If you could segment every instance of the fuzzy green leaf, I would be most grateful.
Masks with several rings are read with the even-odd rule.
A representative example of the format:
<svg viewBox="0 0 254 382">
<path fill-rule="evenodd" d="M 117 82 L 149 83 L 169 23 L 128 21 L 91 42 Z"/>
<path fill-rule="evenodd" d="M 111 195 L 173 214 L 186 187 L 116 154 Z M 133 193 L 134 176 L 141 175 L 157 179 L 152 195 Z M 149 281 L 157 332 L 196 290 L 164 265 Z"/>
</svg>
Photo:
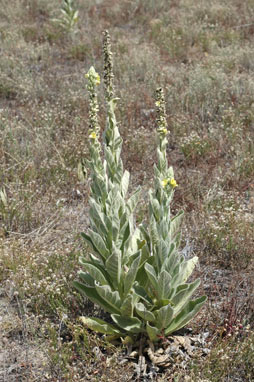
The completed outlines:
<svg viewBox="0 0 254 382">
<path fill-rule="evenodd" d="M 168 249 L 168 244 L 161 238 L 160 242 L 159 242 L 157 247 L 158 247 L 159 254 L 161 261 L 162 265 L 162 269 L 160 270 L 163 270 L 163 265 L 167 259 L 168 257 L 169 250 Z"/>
<path fill-rule="evenodd" d="M 170 225 L 170 233 L 171 239 L 173 239 L 175 235 L 175 234 L 179 232 L 182 221 L 182 220 L 184 213 L 185 212 L 181 211 L 172 219 L 171 218 Z"/>
<path fill-rule="evenodd" d="M 121 182 L 121 186 L 122 196 L 125 197 L 128 191 L 129 183 L 130 173 L 127 171 L 125 171 L 122 178 Z"/>
<path fill-rule="evenodd" d="M 122 316 L 132 317 L 133 315 L 133 307 L 134 309 L 133 302 L 133 295 L 129 294 L 124 300 L 121 306 L 120 311 Z"/>
<path fill-rule="evenodd" d="M 104 260 L 100 258 L 99 258 L 91 253 L 90 252 L 89 257 L 90 263 L 94 265 L 104 274 L 105 270 Z M 88 260 L 84 257 L 82 257 L 80 261 L 80 264 L 84 265 L 87 261 Z"/>
<path fill-rule="evenodd" d="M 165 299 L 169 297 L 171 286 L 171 281 L 172 279 L 170 275 L 167 271 L 163 270 L 164 271 L 161 271 L 158 277 L 158 290 L 159 298 L 161 299 Z"/>
<path fill-rule="evenodd" d="M 157 199 L 155 198 L 154 197 L 152 192 L 151 189 L 149 193 L 150 199 L 150 214 L 153 214 L 154 218 L 155 216 L 156 221 L 158 221 L 160 217 L 161 213 L 160 209 L 160 205 Z"/>
<path fill-rule="evenodd" d="M 141 237 L 141 233 L 139 229 L 140 228 L 136 228 L 134 232 L 129 237 L 126 241 L 124 245 L 125 252 L 129 251 L 129 253 L 133 253 L 131 254 L 137 253 L 139 249 L 138 245 L 138 241 Z"/>
<path fill-rule="evenodd" d="M 162 329 L 164 329 L 168 327 L 171 322 L 173 318 L 174 313 L 174 309 L 168 304 L 168 305 L 162 307 L 158 310 L 154 312 L 156 316 L 156 324 L 157 328 Z"/>
<path fill-rule="evenodd" d="M 109 257 L 106 262 L 106 269 L 110 276 L 111 276 L 112 280 L 114 283 L 114 285 L 118 285 L 120 284 L 121 270 L 121 253 L 116 247 L 113 252 Z"/>
<path fill-rule="evenodd" d="M 192 320 L 192 319 L 199 311 L 204 304 L 207 298 L 206 296 L 202 296 L 193 301 L 190 301 L 184 308 L 174 319 L 169 326 L 165 331 L 165 335 L 168 335 L 180 329 L 186 325 L 186 324 Z"/>
<path fill-rule="evenodd" d="M 142 235 L 142 236 L 146 241 L 148 245 L 149 247 L 150 245 L 150 236 L 148 232 L 146 226 L 145 228 L 144 224 L 140 224 L 139 229 Z"/>
<path fill-rule="evenodd" d="M 162 268 L 163 269 L 164 269 L 172 275 L 172 271 L 175 266 L 179 261 L 179 256 L 176 250 L 176 247 L 174 243 L 172 243 L 169 248 L 169 252 L 168 253 L 167 258 L 164 262 Z"/>
<path fill-rule="evenodd" d="M 154 246 L 160 241 L 160 237 L 158 231 L 157 225 L 154 217 L 152 216 L 151 215 L 150 222 L 150 235 L 151 241 Z"/>
<path fill-rule="evenodd" d="M 103 240 L 99 234 L 89 229 L 88 232 L 88 234 L 93 244 L 96 249 L 96 252 L 105 259 L 110 255 L 109 251 L 106 246 Z"/>
<path fill-rule="evenodd" d="M 94 252 L 97 252 L 97 250 L 93 243 L 93 242 L 90 237 L 90 236 L 83 232 L 81 232 L 81 235 L 82 237 L 87 243 Z"/>
<path fill-rule="evenodd" d="M 94 265 L 88 262 L 83 260 L 82 263 L 84 266 L 87 272 L 92 276 L 94 280 L 98 281 L 101 285 L 108 285 L 108 281 L 107 280 L 99 268 Z"/>
<path fill-rule="evenodd" d="M 127 332 L 138 333 L 143 332 L 142 326 L 142 322 L 137 318 L 133 317 L 134 318 L 128 317 L 124 317 L 120 315 L 116 314 L 112 314 L 111 316 L 114 322 L 121 328 L 127 331 Z"/>
<path fill-rule="evenodd" d="M 119 334 L 119 337 L 122 333 L 116 327 L 100 319 L 96 318 L 91 318 L 82 316 L 81 318 L 80 316 L 80 321 L 86 326 L 90 328 L 90 329 L 100 333 L 107 334 L 116 335 L 114 334 Z"/>
<path fill-rule="evenodd" d="M 79 278 L 88 286 L 93 287 L 95 287 L 94 282 L 95 281 L 91 276 L 89 273 L 81 271 L 79 271 L 78 274 Z"/>
<path fill-rule="evenodd" d="M 121 304 L 121 300 L 118 291 L 112 291 L 110 287 L 111 286 L 105 285 L 101 286 L 97 284 L 95 284 L 96 290 L 99 295 L 102 299 L 106 301 L 106 303 L 119 312 L 120 312 Z"/>
<path fill-rule="evenodd" d="M 158 283 L 157 276 L 155 270 L 152 265 L 151 265 L 148 263 L 146 263 L 144 267 L 148 277 L 156 294 L 157 298 L 158 296 Z"/>
<path fill-rule="evenodd" d="M 97 293 L 96 289 L 83 284 L 77 281 L 74 281 L 73 283 L 74 287 L 78 290 L 93 302 L 98 305 L 107 312 L 112 313 L 119 313 L 119 309 L 118 309 L 113 306 L 109 304 Z"/>
<path fill-rule="evenodd" d="M 124 248 L 125 242 L 129 239 L 131 232 L 131 225 L 129 221 L 126 221 L 119 234 L 120 245 L 121 249 Z M 126 214 L 124 214 L 123 217 L 126 217 Z"/>
<path fill-rule="evenodd" d="M 153 342 L 157 342 L 159 340 L 160 330 L 157 328 L 153 326 L 149 325 L 148 321 L 146 325 L 146 330 L 150 340 Z"/>
<path fill-rule="evenodd" d="M 145 305 L 142 303 L 136 303 L 135 305 L 135 309 L 138 315 L 145 321 L 149 321 L 154 323 L 156 320 L 155 315 L 153 313 L 146 309 Z"/>
<path fill-rule="evenodd" d="M 91 202 L 90 200 L 90 211 L 89 209 L 90 218 L 94 227 L 93 226 L 93 231 L 96 226 L 97 231 L 102 235 L 107 238 L 108 230 L 105 223 L 105 221 L 104 214 L 101 212 L 100 207 L 93 199 Z"/>
<path fill-rule="evenodd" d="M 139 266 L 141 257 L 140 254 L 132 263 L 130 267 L 125 276 L 124 283 L 124 294 L 127 295 L 133 285 L 134 281 L 135 281 Z"/>
<path fill-rule="evenodd" d="M 172 301 L 175 306 L 175 313 L 177 314 L 187 302 L 191 297 L 195 291 L 198 287 L 200 283 L 200 279 L 198 279 L 193 282 L 194 283 L 186 284 L 187 287 L 180 290 L 179 291 L 177 290 L 175 295 L 172 299 Z"/>
<path fill-rule="evenodd" d="M 136 207 L 137 204 L 139 199 L 141 188 L 142 187 L 138 187 L 138 188 L 134 193 L 128 200 L 126 204 L 126 206 L 128 209 L 130 213 L 132 213 Z"/>
<path fill-rule="evenodd" d="M 183 283 L 186 282 L 192 273 L 195 267 L 198 262 L 198 258 L 199 257 L 195 256 L 194 257 L 184 262 L 181 266 L 181 270 L 179 279 L 179 283 Z"/>
<path fill-rule="evenodd" d="M 149 307 L 149 305 L 152 306 L 153 304 L 153 303 L 151 299 L 148 295 L 145 288 L 140 285 L 139 284 L 136 280 L 134 284 L 133 283 L 133 288 L 138 297 L 143 300 Z"/>
</svg>

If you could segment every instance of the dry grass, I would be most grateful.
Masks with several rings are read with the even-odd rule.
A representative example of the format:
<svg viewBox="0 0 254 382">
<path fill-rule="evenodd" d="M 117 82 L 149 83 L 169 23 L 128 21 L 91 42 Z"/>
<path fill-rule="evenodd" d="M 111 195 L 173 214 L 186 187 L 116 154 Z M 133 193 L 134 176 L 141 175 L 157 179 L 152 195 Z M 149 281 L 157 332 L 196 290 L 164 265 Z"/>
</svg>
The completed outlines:
<svg viewBox="0 0 254 382">
<path fill-rule="evenodd" d="M 210 350 L 209 356 L 193 358 L 184 369 L 157 371 L 150 381 L 254 381 L 253 345 L 253 324 L 254 196 L 254 100 L 253 62 L 254 6 L 252 0 L 210 1 L 206 0 L 170 1 L 117 0 L 75 1 L 80 16 L 75 35 L 67 33 L 51 20 L 60 15 L 60 1 L 38 0 L 2 0 L 0 14 L 1 56 L 0 61 L 0 189 L 7 197 L 0 200 L 0 330 L 5 352 L 0 353 L 0 378 L 7 382 L 21 378 L 25 381 L 115 381 L 120 378 L 127 381 L 138 379 L 130 362 L 119 364 L 123 357 L 123 350 L 104 343 L 102 338 L 84 330 L 77 321 L 80 314 L 88 313 L 103 314 L 73 291 L 72 281 L 76 276 L 79 254 L 86 249 L 78 234 L 87 228 L 87 203 L 89 195 L 89 177 L 83 182 L 77 173 L 78 163 L 87 158 L 88 98 L 85 87 L 84 74 L 92 64 L 101 72 L 101 33 L 106 27 L 110 31 L 114 53 L 116 89 L 120 99 L 118 114 L 121 133 L 124 139 L 123 158 L 125 165 L 132 173 L 132 185 L 142 184 L 146 189 L 151 181 L 151 168 L 155 159 L 154 126 L 155 122 L 153 92 L 158 85 L 164 86 L 166 94 L 169 126 L 171 130 L 168 157 L 174 167 L 178 188 L 175 194 L 174 211 L 184 208 L 186 213 L 182 239 L 200 259 L 200 274 L 209 302 L 191 326 L 194 333 L 210 332 L 206 343 Z M 145 216 L 145 203 L 141 203 L 137 220 Z M 18 355 L 15 362 L 9 357 L 10 349 Z M 103 125 L 104 109 L 102 104 L 100 116 Z"/>
</svg>

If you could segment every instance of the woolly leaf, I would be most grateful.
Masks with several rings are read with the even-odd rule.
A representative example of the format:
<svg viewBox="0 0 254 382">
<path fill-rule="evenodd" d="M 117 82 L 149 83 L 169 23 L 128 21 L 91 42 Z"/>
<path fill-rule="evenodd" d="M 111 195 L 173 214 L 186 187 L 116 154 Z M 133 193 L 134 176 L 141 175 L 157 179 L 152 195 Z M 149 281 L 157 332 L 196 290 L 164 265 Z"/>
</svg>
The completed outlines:
<svg viewBox="0 0 254 382">
<path fill-rule="evenodd" d="M 144 331 L 142 328 L 142 323 L 138 318 L 132 317 L 124 317 L 120 315 L 116 314 L 112 314 L 111 316 L 114 322 L 121 328 L 128 332 L 135 333 L 139 333 Z"/>
<path fill-rule="evenodd" d="M 116 247 L 115 249 L 111 255 L 109 257 L 106 262 L 106 271 L 108 272 L 112 279 L 115 284 L 116 285 L 120 283 L 121 269 L 121 253 Z"/>
<path fill-rule="evenodd" d="M 118 291 L 112 291 L 110 287 L 107 285 L 99 286 L 101 285 L 95 284 L 96 290 L 99 295 L 102 299 L 106 301 L 106 303 L 112 307 L 115 310 L 119 312 L 120 312 L 121 302 L 121 300 Z"/>
<path fill-rule="evenodd" d="M 124 292 L 126 296 L 129 292 L 136 278 L 137 272 L 138 270 L 141 257 L 140 254 L 132 263 L 130 267 L 125 276 L 124 283 Z"/>
<path fill-rule="evenodd" d="M 83 284 L 77 281 L 74 281 L 73 283 L 74 287 L 78 290 L 93 302 L 98 305 L 107 312 L 112 313 L 119 313 L 119 309 L 115 308 L 114 306 L 109 304 L 97 293 L 96 289 Z"/>
<path fill-rule="evenodd" d="M 122 196 L 125 197 L 126 195 L 128 190 L 129 184 L 130 173 L 127 171 L 125 171 L 122 178 L 121 182 L 121 186 Z"/>
<path fill-rule="evenodd" d="M 175 306 L 175 313 L 177 314 L 188 301 L 191 297 L 195 291 L 198 287 L 200 283 L 200 279 L 198 279 L 193 282 L 194 283 L 188 284 L 186 284 L 186 288 L 182 288 L 179 292 L 177 289 L 175 296 L 172 299 L 172 301 Z"/>
<path fill-rule="evenodd" d="M 189 301 L 184 308 L 174 319 L 165 331 L 165 335 L 169 335 L 175 331 L 180 329 L 185 326 L 188 322 L 192 320 L 193 317 L 197 314 L 204 304 L 207 298 L 206 296 L 202 296 L 193 301 Z"/>
<path fill-rule="evenodd" d="M 133 295 L 129 294 L 123 301 L 123 302 L 120 309 L 121 315 L 126 317 L 132 317 L 133 315 L 133 307 L 134 309 L 133 302 Z"/>
<path fill-rule="evenodd" d="M 81 318 L 80 316 L 80 321 L 86 326 L 90 329 L 100 333 L 107 334 L 116 335 L 114 334 L 119 334 L 119 336 L 122 334 L 119 329 L 118 329 L 114 326 L 100 319 L 96 318 L 91 318 L 82 316 Z"/>
<path fill-rule="evenodd" d="M 146 326 L 146 330 L 150 340 L 153 342 L 157 342 L 159 340 L 160 330 L 157 328 L 153 326 L 152 326 L 147 322 Z"/>
<path fill-rule="evenodd" d="M 179 276 L 179 282 L 182 283 L 186 282 L 192 273 L 195 267 L 198 262 L 198 257 L 196 256 L 184 262 L 181 266 L 181 271 Z"/>
<path fill-rule="evenodd" d="M 139 199 L 141 188 L 140 186 L 128 200 L 126 206 L 128 209 L 130 213 L 132 213 L 136 207 L 137 204 Z"/>
<path fill-rule="evenodd" d="M 154 312 L 156 316 L 156 327 L 159 329 L 164 329 L 168 327 L 171 322 L 173 318 L 174 313 L 174 309 L 168 304 L 168 305 L 162 307 L 158 310 Z"/>
<path fill-rule="evenodd" d="M 79 271 L 78 274 L 79 278 L 88 286 L 95 287 L 94 282 L 95 281 L 91 276 L 90 274 L 82 271 Z"/>
<path fill-rule="evenodd" d="M 89 233 L 89 237 L 91 240 L 93 244 L 96 249 L 96 252 L 105 259 L 109 256 L 110 253 L 109 252 L 103 240 L 99 234 L 89 229 L 88 232 Z"/>
<path fill-rule="evenodd" d="M 171 279 L 172 279 L 170 275 L 167 271 L 163 270 L 164 271 L 161 271 L 158 277 L 158 294 L 160 299 L 163 299 L 168 298 L 170 292 L 171 286 Z"/>
<path fill-rule="evenodd" d="M 172 239 L 174 237 L 177 232 L 178 234 L 181 224 L 184 213 L 183 211 L 180 211 L 175 217 L 171 219 L 170 224 L 170 235 Z"/>
<path fill-rule="evenodd" d="M 135 305 L 135 309 L 137 313 L 142 319 L 146 321 L 155 322 L 156 320 L 155 315 L 153 313 L 146 309 L 145 305 L 142 303 L 138 303 L 136 304 Z"/>
<path fill-rule="evenodd" d="M 107 280 L 99 268 L 94 265 L 90 263 L 87 261 L 83 261 L 82 263 L 84 266 L 87 272 L 91 275 L 93 279 L 97 281 L 102 285 L 108 285 L 108 281 Z"/>
<path fill-rule="evenodd" d="M 144 267 L 148 277 L 151 283 L 153 288 L 154 288 L 156 295 L 158 295 L 158 282 L 156 273 L 153 267 L 153 266 L 148 263 L 146 263 Z"/>
</svg>

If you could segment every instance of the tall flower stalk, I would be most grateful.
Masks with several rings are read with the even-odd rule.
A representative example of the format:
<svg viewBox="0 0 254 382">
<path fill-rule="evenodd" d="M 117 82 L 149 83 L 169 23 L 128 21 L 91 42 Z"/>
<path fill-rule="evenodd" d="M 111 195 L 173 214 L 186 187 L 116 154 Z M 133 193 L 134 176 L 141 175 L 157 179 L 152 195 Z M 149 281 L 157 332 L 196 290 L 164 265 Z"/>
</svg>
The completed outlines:
<svg viewBox="0 0 254 382">
<path fill-rule="evenodd" d="M 114 93 L 113 80 L 114 76 L 113 71 L 113 65 L 112 56 L 111 45 L 110 36 L 107 30 L 106 29 L 103 33 L 103 47 L 104 67 L 104 77 L 105 93 L 105 97 L 108 103 L 109 102 L 114 98 Z"/>
<path fill-rule="evenodd" d="M 91 170 L 92 185 L 91 186 L 92 192 L 97 202 L 100 202 L 105 199 L 105 195 L 107 192 L 105 181 L 105 171 L 101 157 L 101 145 L 99 140 L 100 136 L 100 128 L 98 120 L 98 115 L 99 107 L 98 105 L 96 88 L 100 85 L 100 78 L 99 74 L 95 70 L 93 65 L 85 76 L 88 81 L 87 88 L 89 95 L 89 126 L 88 137 L 90 142 L 89 146 L 90 160 L 88 163 Z"/>
<path fill-rule="evenodd" d="M 177 184 L 174 178 L 173 168 L 168 166 L 168 163 L 166 150 L 168 141 L 166 136 L 169 134 L 166 116 L 166 112 L 165 103 L 164 93 L 162 88 L 157 88 L 155 95 L 155 103 L 157 110 L 156 126 L 157 138 L 157 167 L 155 164 L 155 189 L 158 201 L 158 202 L 163 204 L 167 210 L 173 195 L 173 191 Z"/>
<path fill-rule="evenodd" d="M 121 158 L 122 139 L 120 136 L 115 113 L 116 104 L 118 99 L 114 96 L 113 77 L 114 79 L 113 71 L 113 67 L 111 47 L 110 38 L 108 31 L 104 32 L 103 46 L 104 68 L 104 84 L 107 113 L 106 128 L 104 133 L 105 147 L 105 151 L 104 151 L 107 169 L 107 172 L 112 186 L 115 183 L 120 184 L 123 176 L 123 166 Z"/>
</svg>

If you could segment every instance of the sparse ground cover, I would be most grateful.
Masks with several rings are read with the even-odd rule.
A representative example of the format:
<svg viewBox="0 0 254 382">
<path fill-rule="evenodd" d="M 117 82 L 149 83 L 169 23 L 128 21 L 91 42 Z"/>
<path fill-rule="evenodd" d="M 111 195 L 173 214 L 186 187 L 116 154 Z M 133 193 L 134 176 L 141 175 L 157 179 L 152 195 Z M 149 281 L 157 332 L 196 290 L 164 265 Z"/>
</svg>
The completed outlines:
<svg viewBox="0 0 254 382">
<path fill-rule="evenodd" d="M 99 381 L 134 380 L 214 382 L 225 381 L 254 381 L 253 283 L 254 235 L 254 79 L 254 5 L 252 0 L 208 1 L 125 0 L 75 1 L 79 19 L 72 31 L 55 21 L 61 16 L 61 2 L 44 0 L 1 1 L 0 13 L 1 56 L 0 61 L 0 224 L 0 381 Z M 197 352 L 191 357 L 166 368 L 151 368 L 149 376 L 139 376 L 130 359 L 126 361 L 123 349 L 105 343 L 102 337 L 86 330 L 78 320 L 80 315 L 89 314 L 103 317 L 104 313 L 77 294 L 72 285 L 77 273 L 79 255 L 86 250 L 79 234 L 88 227 L 89 174 L 84 178 L 80 166 L 88 156 L 88 99 L 84 75 L 92 64 L 102 73 L 101 47 L 102 31 L 106 28 L 110 31 L 114 56 L 116 92 L 119 97 L 118 119 L 123 140 L 123 159 L 125 167 L 130 170 L 133 190 L 140 183 L 146 191 L 152 178 L 151 167 L 156 160 L 154 90 L 161 85 L 165 91 L 170 131 L 168 157 L 179 185 L 174 196 L 173 211 L 186 210 L 182 245 L 187 255 L 191 252 L 199 256 L 200 266 L 196 273 L 203 280 L 199 292 L 208 294 L 208 301 L 200 314 L 189 325 L 192 335 L 205 335 L 206 353 Z M 139 208 L 137 222 L 145 216 L 147 200 L 145 196 Z M 101 109 L 101 124 L 106 110 Z"/>
</svg>

